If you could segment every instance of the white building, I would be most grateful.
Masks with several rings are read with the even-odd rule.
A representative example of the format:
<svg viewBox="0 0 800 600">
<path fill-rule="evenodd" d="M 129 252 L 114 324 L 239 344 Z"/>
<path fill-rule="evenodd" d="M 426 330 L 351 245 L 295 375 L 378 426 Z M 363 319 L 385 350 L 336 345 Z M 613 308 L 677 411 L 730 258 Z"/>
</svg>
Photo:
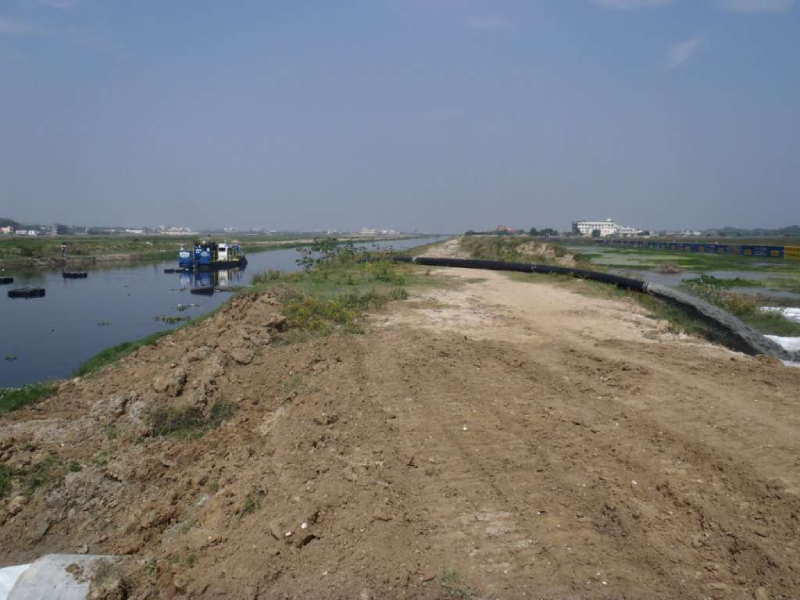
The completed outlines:
<svg viewBox="0 0 800 600">
<path fill-rule="evenodd" d="M 603 221 L 593 221 L 581 220 L 573 222 L 572 229 L 573 233 L 587 237 L 591 237 L 595 231 L 598 231 L 600 237 L 618 236 L 633 236 L 641 234 L 641 230 L 629 227 L 619 225 L 611 219 Z"/>
<path fill-rule="evenodd" d="M 14 228 L 9 226 L 3 226 L 5 227 L 0 227 L 0 234 L 5 235 L 13 235 L 15 232 Z"/>
</svg>

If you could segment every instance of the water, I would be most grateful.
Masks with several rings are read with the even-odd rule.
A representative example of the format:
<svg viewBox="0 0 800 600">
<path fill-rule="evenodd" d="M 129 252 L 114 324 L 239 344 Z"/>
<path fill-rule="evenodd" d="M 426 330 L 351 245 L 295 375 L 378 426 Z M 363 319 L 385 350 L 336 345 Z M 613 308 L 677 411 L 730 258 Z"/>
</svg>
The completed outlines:
<svg viewBox="0 0 800 600">
<path fill-rule="evenodd" d="M 248 268 L 210 273 L 186 274 L 164 274 L 164 268 L 177 268 L 177 258 L 164 262 L 89 269 L 88 279 L 63 279 L 60 271 L 5 272 L 16 279 L 11 286 L 0 286 L 0 387 L 14 387 L 51 378 L 69 377 L 80 365 L 99 352 L 111 346 L 175 327 L 153 318 L 164 315 L 174 317 L 196 317 L 214 309 L 231 297 L 230 293 L 216 293 L 212 296 L 189 294 L 190 287 L 212 283 L 216 285 L 248 285 L 253 275 L 266 269 L 297 270 L 296 260 L 301 255 L 295 248 L 248 254 Z M 441 240 L 441 237 L 377 242 L 379 248 L 405 249 Z M 31 299 L 9 299 L 7 290 L 20 287 L 46 287 L 46 297 Z M 199 305 L 181 312 L 178 305 Z"/>
</svg>

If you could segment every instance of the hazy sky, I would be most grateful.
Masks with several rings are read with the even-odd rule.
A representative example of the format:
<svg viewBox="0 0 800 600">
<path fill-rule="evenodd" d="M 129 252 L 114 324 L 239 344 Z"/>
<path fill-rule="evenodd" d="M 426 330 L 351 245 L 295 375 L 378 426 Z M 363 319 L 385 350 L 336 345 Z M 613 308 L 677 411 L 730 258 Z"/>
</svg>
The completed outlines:
<svg viewBox="0 0 800 600">
<path fill-rule="evenodd" d="M 385 227 L 445 231 L 504 226 L 568 228 L 574 218 L 607 218 L 638 227 L 779 226 L 800 222 L 800 0 L 250 0 L 0 0 L 0 216 L 49 223 L 263 227 L 272 229 Z"/>
</svg>

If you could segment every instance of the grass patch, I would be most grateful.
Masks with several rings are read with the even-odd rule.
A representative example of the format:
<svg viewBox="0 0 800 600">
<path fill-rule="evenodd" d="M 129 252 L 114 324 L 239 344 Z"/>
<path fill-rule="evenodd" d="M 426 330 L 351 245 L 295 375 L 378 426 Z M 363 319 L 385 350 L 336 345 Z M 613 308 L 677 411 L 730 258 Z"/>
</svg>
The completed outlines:
<svg viewBox="0 0 800 600">
<path fill-rule="evenodd" d="M 455 569 L 451 567 L 446 567 L 437 578 L 437 582 L 446 598 L 451 598 L 465 600 L 471 597 L 471 591 L 464 581 L 460 573 Z"/>
<path fill-rule="evenodd" d="M 459 244 L 460 248 L 469 253 L 471 258 L 496 261 L 547 264 L 555 264 L 559 258 L 568 256 L 568 251 L 561 246 L 537 241 L 527 237 L 489 236 L 465 236 L 460 239 Z"/>
<path fill-rule="evenodd" d="M 266 495 L 266 491 L 260 488 L 258 488 L 248 493 L 245 497 L 240 513 L 243 516 L 257 512 L 262 509 L 262 500 Z"/>
<path fill-rule="evenodd" d="M 218 427 L 234 413 L 235 407 L 231 404 L 221 400 L 215 402 L 207 416 L 201 409 L 194 407 L 182 407 L 160 406 L 151 409 L 147 416 L 148 433 L 152 437 L 163 437 L 170 436 L 183 437 L 195 439 Z"/>
<path fill-rule="evenodd" d="M 738 279 L 730 280 L 719 279 L 707 276 L 703 276 L 697 279 L 689 280 L 682 285 L 683 289 L 694 295 L 731 313 L 752 327 L 766 334 L 788 337 L 800 336 L 800 323 L 793 322 L 780 313 L 762 311 L 756 298 L 730 291 L 729 287 L 738 287 Z"/>
<path fill-rule="evenodd" d="M 372 253 L 344 245 L 320 244 L 313 257 L 305 252 L 297 262 L 305 269 L 299 272 L 265 271 L 254 276 L 251 292 L 274 291 L 282 302 L 282 311 L 289 325 L 289 332 L 281 337 L 286 343 L 304 335 L 327 335 L 336 331 L 348 333 L 362 333 L 366 312 L 383 308 L 388 302 L 408 299 L 409 295 L 406 285 L 436 285 L 440 283 L 433 278 L 425 277 L 422 270 L 416 265 L 392 262 L 388 253 Z"/>
<path fill-rule="evenodd" d="M 305 295 L 291 298 L 283 304 L 283 312 L 290 327 L 298 328 L 311 333 L 325 335 L 331 333 L 333 329 L 340 328 L 349 333 L 362 333 L 361 321 L 366 311 L 370 309 L 380 309 L 391 299 L 387 294 L 373 290 L 361 293 L 357 289 L 351 292 L 328 299 Z"/>
<path fill-rule="evenodd" d="M 8 465 L 4 464 L 0 464 L 0 498 L 5 497 L 11 489 L 14 472 Z"/>
<path fill-rule="evenodd" d="M 30 384 L 21 388 L 0 388 L 0 415 L 13 411 L 48 397 L 53 393 L 56 387 L 56 382 L 45 382 L 41 383 Z"/>
<path fill-rule="evenodd" d="M 62 480 L 68 469 L 63 462 L 52 456 L 48 456 L 41 462 L 33 466 L 21 468 L 15 468 L 5 464 L 0 464 L 0 498 L 5 497 L 11 490 L 15 482 L 30 492 L 39 488 L 53 485 Z"/>
<path fill-rule="evenodd" d="M 600 265 L 610 268 L 654 270 L 662 261 L 671 261 L 687 271 L 701 272 L 718 271 L 753 271 L 800 276 L 800 262 L 788 260 L 762 257 L 748 257 L 739 255 L 706 253 L 663 249 L 649 249 L 607 246 L 593 246 L 586 244 L 580 244 L 573 241 L 561 243 L 578 257 L 589 259 L 593 267 Z"/>
<path fill-rule="evenodd" d="M 687 286 L 694 286 L 698 285 L 721 289 L 729 289 L 733 287 L 762 287 L 762 283 L 758 280 L 738 278 L 718 278 L 712 275 L 702 274 L 701 277 L 684 280 L 683 284 Z"/>
</svg>

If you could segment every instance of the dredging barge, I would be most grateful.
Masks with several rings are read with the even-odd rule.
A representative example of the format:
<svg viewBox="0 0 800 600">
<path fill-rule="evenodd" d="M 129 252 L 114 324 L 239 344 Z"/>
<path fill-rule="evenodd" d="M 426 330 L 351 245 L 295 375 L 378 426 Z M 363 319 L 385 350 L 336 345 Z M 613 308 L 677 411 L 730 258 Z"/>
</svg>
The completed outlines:
<svg viewBox="0 0 800 600">
<path fill-rule="evenodd" d="M 179 250 L 179 269 L 186 270 L 209 271 L 244 267 L 247 263 L 244 251 L 240 244 L 234 244 L 210 242 L 203 242 L 195 245 L 194 250 L 189 250 L 183 247 Z"/>
</svg>

